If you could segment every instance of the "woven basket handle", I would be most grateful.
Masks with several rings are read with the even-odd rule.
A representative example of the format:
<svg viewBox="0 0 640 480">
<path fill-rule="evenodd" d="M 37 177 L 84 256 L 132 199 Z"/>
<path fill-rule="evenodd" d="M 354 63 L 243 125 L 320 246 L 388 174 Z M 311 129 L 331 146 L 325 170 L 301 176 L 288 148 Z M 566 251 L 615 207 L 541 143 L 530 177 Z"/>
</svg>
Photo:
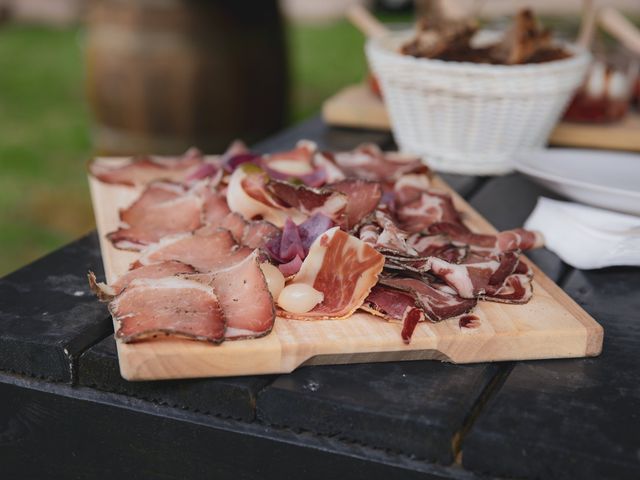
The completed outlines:
<svg viewBox="0 0 640 480">
<path fill-rule="evenodd" d="M 634 25 L 618 11 L 611 7 L 605 7 L 600 10 L 598 16 L 599 24 L 610 34 L 614 37 L 629 50 L 637 55 L 640 55 L 640 30 Z"/>
<path fill-rule="evenodd" d="M 373 38 L 383 36 L 388 34 L 389 30 L 366 9 L 362 5 L 356 4 L 347 9 L 346 15 L 353 25 L 357 27 L 366 37 Z"/>
</svg>

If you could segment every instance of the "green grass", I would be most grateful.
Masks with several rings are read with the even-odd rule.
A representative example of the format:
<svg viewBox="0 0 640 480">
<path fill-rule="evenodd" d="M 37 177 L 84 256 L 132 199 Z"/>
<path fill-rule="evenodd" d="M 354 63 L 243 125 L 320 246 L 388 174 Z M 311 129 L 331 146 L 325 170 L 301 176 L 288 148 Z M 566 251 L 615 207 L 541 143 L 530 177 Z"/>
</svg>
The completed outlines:
<svg viewBox="0 0 640 480">
<path fill-rule="evenodd" d="M 83 166 L 91 152 L 88 125 L 88 117 L 83 98 L 83 91 L 81 39 L 77 31 L 9 25 L 0 29 L 0 253 L 0 276 L 67 242 L 92 228 L 93 221 Z"/>
<path fill-rule="evenodd" d="M 91 153 L 89 117 L 84 98 L 82 47 L 82 32 L 78 29 L 61 30 L 30 26 L 10 25 L 0 28 L 0 253 L 0 276 L 5 274 L 89 231 L 94 226 L 84 166 Z M 342 86 L 362 79 L 366 71 L 362 35 L 343 21 L 327 26 L 289 27 L 292 108 L 289 116 L 291 123 L 299 121 L 318 111 L 323 101 Z"/>
</svg>

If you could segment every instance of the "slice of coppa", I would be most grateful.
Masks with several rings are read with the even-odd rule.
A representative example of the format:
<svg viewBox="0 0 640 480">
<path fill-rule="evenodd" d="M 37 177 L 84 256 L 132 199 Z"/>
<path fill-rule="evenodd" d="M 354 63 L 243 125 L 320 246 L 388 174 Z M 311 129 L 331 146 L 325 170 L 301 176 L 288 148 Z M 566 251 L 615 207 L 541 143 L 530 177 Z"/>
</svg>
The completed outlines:
<svg viewBox="0 0 640 480">
<path fill-rule="evenodd" d="M 161 336 L 167 336 L 219 343 L 224 340 L 225 322 L 223 311 L 212 287 L 187 279 L 173 276 L 157 279 L 135 279 L 113 300 L 109 303 L 109 309 L 116 323 L 116 337 L 127 344 Z"/>
</svg>

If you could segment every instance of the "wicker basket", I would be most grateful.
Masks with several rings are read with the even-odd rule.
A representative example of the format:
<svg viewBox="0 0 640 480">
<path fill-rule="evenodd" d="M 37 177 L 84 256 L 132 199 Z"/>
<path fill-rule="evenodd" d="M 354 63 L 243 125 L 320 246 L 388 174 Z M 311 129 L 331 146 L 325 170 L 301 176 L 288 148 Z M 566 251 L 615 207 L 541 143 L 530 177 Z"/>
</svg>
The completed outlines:
<svg viewBox="0 0 640 480">
<path fill-rule="evenodd" d="M 420 155 L 435 169 L 445 172 L 471 174 L 501 174 L 512 171 L 512 155 L 542 148 L 576 88 L 581 84 L 591 58 L 586 50 L 570 45 L 565 45 L 574 55 L 569 58 L 545 63 L 511 66 L 467 63 L 416 58 L 398 53 L 398 47 L 412 34 L 408 32 L 394 32 L 384 37 L 371 39 L 367 42 L 366 51 L 371 68 L 380 81 L 396 141 L 401 150 Z"/>
</svg>

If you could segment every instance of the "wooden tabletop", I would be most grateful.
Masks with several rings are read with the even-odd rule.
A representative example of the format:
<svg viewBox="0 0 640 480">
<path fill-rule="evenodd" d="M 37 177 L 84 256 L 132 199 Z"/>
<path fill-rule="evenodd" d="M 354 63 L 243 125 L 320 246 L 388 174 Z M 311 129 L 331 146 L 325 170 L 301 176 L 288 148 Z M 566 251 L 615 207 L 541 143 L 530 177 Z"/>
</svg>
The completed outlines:
<svg viewBox="0 0 640 480">
<path fill-rule="evenodd" d="M 599 358 L 498 363 L 463 366 L 430 361 L 330 366 L 304 367 L 290 375 L 133 383 L 125 382 L 119 375 L 111 324 L 105 306 L 95 301 L 86 284 L 86 270 L 103 274 L 96 233 L 91 234 L 0 280 L 0 450 L 3 478 L 281 478 L 442 478 L 465 479 L 494 478 L 640 478 L 640 268 L 611 268 L 588 272 L 572 269 L 546 249 L 528 255 L 605 327 L 603 354 Z M 522 225 L 539 195 L 554 197 L 519 174 L 491 178 L 443 175 L 444 179 L 500 230 Z M 329 128 L 316 118 L 258 144 L 255 149 L 265 152 L 290 148 L 299 138 L 309 138 L 329 149 L 347 149 L 367 140 L 392 149 L 392 139 L 387 133 Z"/>
</svg>

